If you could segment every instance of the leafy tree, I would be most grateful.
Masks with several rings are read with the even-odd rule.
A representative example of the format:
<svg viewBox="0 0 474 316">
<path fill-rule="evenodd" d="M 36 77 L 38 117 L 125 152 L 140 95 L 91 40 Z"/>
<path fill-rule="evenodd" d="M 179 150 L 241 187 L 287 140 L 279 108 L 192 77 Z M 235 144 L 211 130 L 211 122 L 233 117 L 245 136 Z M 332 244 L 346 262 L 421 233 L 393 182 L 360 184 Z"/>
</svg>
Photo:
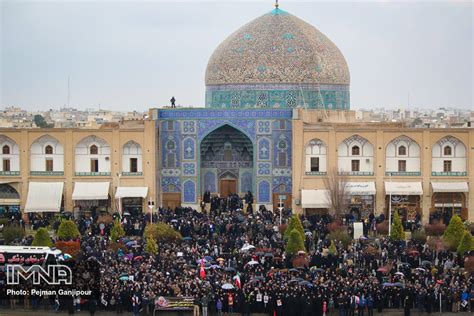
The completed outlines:
<svg viewBox="0 0 474 316">
<path fill-rule="evenodd" d="M 392 223 L 390 236 L 392 240 L 400 241 L 401 240 L 405 240 L 405 233 L 398 211 L 395 211 L 393 218 L 393 223 Z"/>
<path fill-rule="evenodd" d="M 146 240 L 145 251 L 150 254 L 152 255 L 156 255 L 158 251 L 158 246 L 154 238 L 150 237 L 149 236 Z"/>
<path fill-rule="evenodd" d="M 25 232 L 21 226 L 15 224 L 13 225 L 7 225 L 4 227 L 2 232 L 5 244 L 8 245 L 10 244 L 17 239 L 20 240 L 24 237 L 25 233 Z"/>
<path fill-rule="evenodd" d="M 427 239 L 426 233 L 423 231 L 414 231 L 412 234 L 412 240 L 416 241 L 423 244 L 426 243 Z"/>
<path fill-rule="evenodd" d="M 51 247 L 53 244 L 51 238 L 47 229 L 43 227 L 37 230 L 33 241 L 32 244 L 32 246 L 40 246 Z"/>
<path fill-rule="evenodd" d="M 464 233 L 466 230 L 464 226 L 460 217 L 456 215 L 454 215 L 451 219 L 448 226 L 445 231 L 443 235 L 443 237 L 446 242 L 452 251 L 456 251 L 462 238 L 463 238 Z"/>
<path fill-rule="evenodd" d="M 50 128 L 54 126 L 52 124 L 47 123 L 42 115 L 36 114 L 33 119 L 36 126 L 40 128 Z"/>
<path fill-rule="evenodd" d="M 110 237 L 113 242 L 117 242 L 118 240 L 124 236 L 125 236 L 125 232 L 119 220 L 120 219 L 116 219 L 110 233 Z"/>
<path fill-rule="evenodd" d="M 467 252 L 474 250 L 474 238 L 471 234 L 471 233 L 466 230 L 464 233 L 462 238 L 457 248 L 457 253 L 461 255 L 463 255 Z"/>
<path fill-rule="evenodd" d="M 306 251 L 303 240 L 300 233 L 299 233 L 297 229 L 293 229 L 290 233 L 288 239 L 288 240 L 285 251 L 288 255 L 293 255 L 297 253 L 298 251 L 303 250 L 301 251 Z"/>
<path fill-rule="evenodd" d="M 329 234 L 328 236 L 329 240 L 333 241 L 337 241 L 341 242 L 346 250 L 351 243 L 352 239 L 349 235 L 347 231 L 340 229 L 342 230 L 337 230 L 330 233 Z"/>
<path fill-rule="evenodd" d="M 306 238 L 303 226 L 298 216 L 299 215 L 293 214 L 290 219 L 287 229 L 285 231 L 284 236 L 284 240 L 288 240 L 290 235 L 294 228 L 295 229 L 300 233 L 300 234 L 304 244 L 305 238 Z"/>
<path fill-rule="evenodd" d="M 334 240 L 331 240 L 331 243 L 329 249 L 329 253 L 334 256 L 335 255 L 337 254 L 337 249 L 335 245 Z"/>
<path fill-rule="evenodd" d="M 59 226 L 57 233 L 58 238 L 62 239 L 63 240 L 69 240 L 74 239 L 80 237 L 80 233 L 74 221 L 70 220 L 62 220 Z"/>
<path fill-rule="evenodd" d="M 181 234 L 177 231 L 171 226 L 167 224 L 162 222 L 157 223 L 149 224 L 145 227 L 144 236 L 146 238 L 152 237 L 155 241 L 160 242 L 173 241 L 177 240 L 181 240 L 182 238 Z"/>
</svg>

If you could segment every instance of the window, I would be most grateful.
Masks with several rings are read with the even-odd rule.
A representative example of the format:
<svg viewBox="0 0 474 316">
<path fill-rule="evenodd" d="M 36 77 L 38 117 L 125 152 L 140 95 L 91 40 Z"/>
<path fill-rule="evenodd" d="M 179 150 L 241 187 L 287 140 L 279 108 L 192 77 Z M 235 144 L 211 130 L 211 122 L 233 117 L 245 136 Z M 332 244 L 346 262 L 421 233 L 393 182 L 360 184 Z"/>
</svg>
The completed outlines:
<svg viewBox="0 0 474 316">
<path fill-rule="evenodd" d="M 353 146 L 352 149 L 352 154 L 353 156 L 357 156 L 360 155 L 360 150 L 359 146 Z"/>
<path fill-rule="evenodd" d="M 311 167 L 310 171 L 313 172 L 317 172 L 321 171 L 319 169 L 319 157 L 311 157 L 311 164 L 310 169 Z"/>
<path fill-rule="evenodd" d="M 10 154 L 10 147 L 8 145 L 4 145 L 2 148 L 2 154 Z"/>
<path fill-rule="evenodd" d="M 90 154 L 93 155 L 97 155 L 98 153 L 98 147 L 96 145 L 92 145 L 91 147 L 90 145 Z"/>
<path fill-rule="evenodd" d="M 286 126 L 285 121 L 286 120 L 280 120 L 279 123 L 279 128 L 283 130 L 285 129 L 285 124 Z"/>
<path fill-rule="evenodd" d="M 351 171 L 354 172 L 359 172 L 360 170 L 360 160 L 352 160 L 351 163 Z"/>
<path fill-rule="evenodd" d="M 45 170 L 51 172 L 53 171 L 53 159 L 46 159 L 45 162 Z"/>
<path fill-rule="evenodd" d="M 230 142 L 226 142 L 224 143 L 224 147 L 223 160 L 226 161 L 232 161 L 232 143 Z"/>
<path fill-rule="evenodd" d="M 137 171 L 138 173 L 138 159 L 136 158 L 130 158 L 130 172 L 136 173 Z"/>
<path fill-rule="evenodd" d="M 443 165 L 443 172 L 451 172 L 452 170 L 452 161 L 450 160 L 444 160 Z"/>
<path fill-rule="evenodd" d="M 174 168 L 175 166 L 175 157 L 174 153 L 168 153 L 167 156 L 167 167 L 170 168 Z"/>
<path fill-rule="evenodd" d="M 398 149 L 398 155 L 400 156 L 404 156 L 408 153 L 406 153 L 407 151 L 405 146 L 400 146 Z"/>
<path fill-rule="evenodd" d="M 99 163 L 98 159 L 91 159 L 90 162 L 91 172 L 99 172 Z"/>
<path fill-rule="evenodd" d="M 175 149 L 175 145 L 174 141 L 168 141 L 166 145 L 167 149 L 169 150 L 173 150 Z"/>
<path fill-rule="evenodd" d="M 448 146 L 444 147 L 444 155 L 447 156 L 451 156 L 452 154 L 452 150 L 451 146 Z"/>
<path fill-rule="evenodd" d="M 10 168 L 10 159 L 3 159 L 3 171 L 11 171 Z"/>
<path fill-rule="evenodd" d="M 47 145 L 45 148 L 45 154 L 53 154 L 53 147 L 51 145 Z"/>
<path fill-rule="evenodd" d="M 278 155 L 278 166 L 281 167 L 285 167 L 287 163 L 286 158 L 286 153 L 284 152 L 279 152 Z"/>
<path fill-rule="evenodd" d="M 172 121 L 167 121 L 167 130 L 172 131 L 174 128 L 174 122 Z"/>
<path fill-rule="evenodd" d="M 398 163 L 398 172 L 406 172 L 406 160 L 399 160 Z"/>
</svg>

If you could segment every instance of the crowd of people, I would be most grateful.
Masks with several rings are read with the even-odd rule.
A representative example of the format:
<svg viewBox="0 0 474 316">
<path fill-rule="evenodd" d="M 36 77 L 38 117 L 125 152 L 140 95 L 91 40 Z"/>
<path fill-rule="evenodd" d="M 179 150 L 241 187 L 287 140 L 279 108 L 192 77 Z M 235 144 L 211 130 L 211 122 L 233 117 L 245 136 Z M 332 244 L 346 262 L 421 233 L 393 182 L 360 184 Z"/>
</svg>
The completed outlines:
<svg viewBox="0 0 474 316">
<path fill-rule="evenodd" d="M 263 207 L 245 212 L 241 209 L 243 204 L 234 197 L 228 200 L 209 197 L 210 209 L 208 213 L 180 206 L 174 210 L 160 208 L 150 219 L 150 213 L 138 218 L 126 217 L 120 218 L 126 234 L 118 245 L 109 239 L 112 224 L 105 225 L 91 219 L 81 218 L 76 221 L 81 232 L 81 251 L 75 273 L 81 277 L 80 286 L 84 289 L 93 289 L 93 297 L 77 297 L 66 305 L 71 309 L 98 308 L 120 312 L 128 310 L 135 313 L 152 314 L 157 299 L 173 297 L 192 298 L 195 314 L 237 312 L 247 315 L 258 312 L 270 315 L 371 315 L 389 308 L 403 309 L 408 316 L 412 309 L 428 313 L 443 311 L 474 311 L 474 276 L 463 272 L 463 257 L 446 250 L 434 250 L 426 244 L 415 242 L 393 242 L 382 236 L 353 240 L 348 247 L 341 240 L 334 243 L 336 251 L 330 249 L 331 241 L 327 238 L 333 219 L 329 216 L 301 216 L 306 238 L 305 245 L 307 251 L 294 255 L 286 255 L 279 212 L 272 212 Z M 159 243 L 156 256 L 145 252 L 145 238 L 141 237 L 149 221 L 167 223 L 182 235 L 182 239 Z M 284 210 L 282 222 L 287 223 L 292 210 Z M 47 298 L 48 306 L 56 306 L 54 298 Z M 368 226 L 378 219 L 371 215 Z M 95 271 L 99 277 L 92 277 L 90 269 Z"/>
</svg>

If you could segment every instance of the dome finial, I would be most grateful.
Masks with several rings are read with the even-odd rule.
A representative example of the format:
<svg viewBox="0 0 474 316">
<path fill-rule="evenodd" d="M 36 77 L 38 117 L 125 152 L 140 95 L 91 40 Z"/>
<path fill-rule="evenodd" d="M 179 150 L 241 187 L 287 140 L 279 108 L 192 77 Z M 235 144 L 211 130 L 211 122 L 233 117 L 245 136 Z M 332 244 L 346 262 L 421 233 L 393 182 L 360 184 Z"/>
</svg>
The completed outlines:
<svg viewBox="0 0 474 316">
<path fill-rule="evenodd" d="M 275 0 L 275 7 L 277 10 L 279 6 L 278 1 L 279 0 Z"/>
</svg>

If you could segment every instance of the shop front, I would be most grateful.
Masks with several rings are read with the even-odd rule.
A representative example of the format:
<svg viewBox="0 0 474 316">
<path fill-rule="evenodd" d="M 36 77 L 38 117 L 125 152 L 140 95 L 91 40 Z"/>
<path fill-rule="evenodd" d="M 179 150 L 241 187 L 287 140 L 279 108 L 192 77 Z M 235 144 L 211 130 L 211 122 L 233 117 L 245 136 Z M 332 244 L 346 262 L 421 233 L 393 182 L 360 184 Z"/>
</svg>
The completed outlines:
<svg viewBox="0 0 474 316">
<path fill-rule="evenodd" d="M 329 199 L 329 191 L 321 189 L 312 189 L 308 190 L 301 190 L 301 204 L 304 211 L 305 215 L 309 216 L 314 215 L 321 215 L 328 214 L 331 206 Z"/>
<path fill-rule="evenodd" d="M 28 191 L 27 198 L 24 211 L 26 213 L 41 213 L 47 216 L 52 215 L 49 213 L 55 213 L 60 212 L 63 201 L 63 194 L 64 182 L 30 182 L 28 187 Z"/>
<path fill-rule="evenodd" d="M 109 192 L 110 182 L 75 182 L 72 198 L 74 205 L 73 215 L 77 218 L 83 215 L 87 217 L 95 217 L 110 210 L 110 199 Z"/>
<path fill-rule="evenodd" d="M 345 186 L 345 193 L 346 203 L 349 212 L 354 216 L 357 221 L 368 218 L 371 213 L 374 213 L 375 199 L 376 190 L 374 182 L 347 182 Z"/>
<path fill-rule="evenodd" d="M 460 219 L 466 220 L 468 216 L 468 209 L 466 203 L 469 191 L 468 182 L 431 182 L 433 192 L 432 197 L 432 206 L 430 210 L 430 223 L 436 221 L 442 222 L 448 224 L 452 216 L 456 214 L 462 218 Z"/>
<path fill-rule="evenodd" d="M 5 217 L 10 218 L 14 217 L 18 219 L 20 218 L 20 196 L 16 189 L 11 185 L 13 183 L 0 183 L 0 218 Z"/>
<path fill-rule="evenodd" d="M 117 205 L 117 211 L 124 215 L 129 215 L 135 217 L 142 215 L 144 210 L 143 211 L 144 200 L 147 196 L 148 192 L 148 187 L 118 187 L 116 191 L 115 198 Z"/>
<path fill-rule="evenodd" d="M 401 218 L 405 228 L 407 229 L 414 223 L 421 220 L 421 197 L 423 193 L 421 182 L 385 182 L 386 202 L 386 214 L 387 216 L 391 205 L 391 212 L 392 216 L 397 211 Z"/>
</svg>

